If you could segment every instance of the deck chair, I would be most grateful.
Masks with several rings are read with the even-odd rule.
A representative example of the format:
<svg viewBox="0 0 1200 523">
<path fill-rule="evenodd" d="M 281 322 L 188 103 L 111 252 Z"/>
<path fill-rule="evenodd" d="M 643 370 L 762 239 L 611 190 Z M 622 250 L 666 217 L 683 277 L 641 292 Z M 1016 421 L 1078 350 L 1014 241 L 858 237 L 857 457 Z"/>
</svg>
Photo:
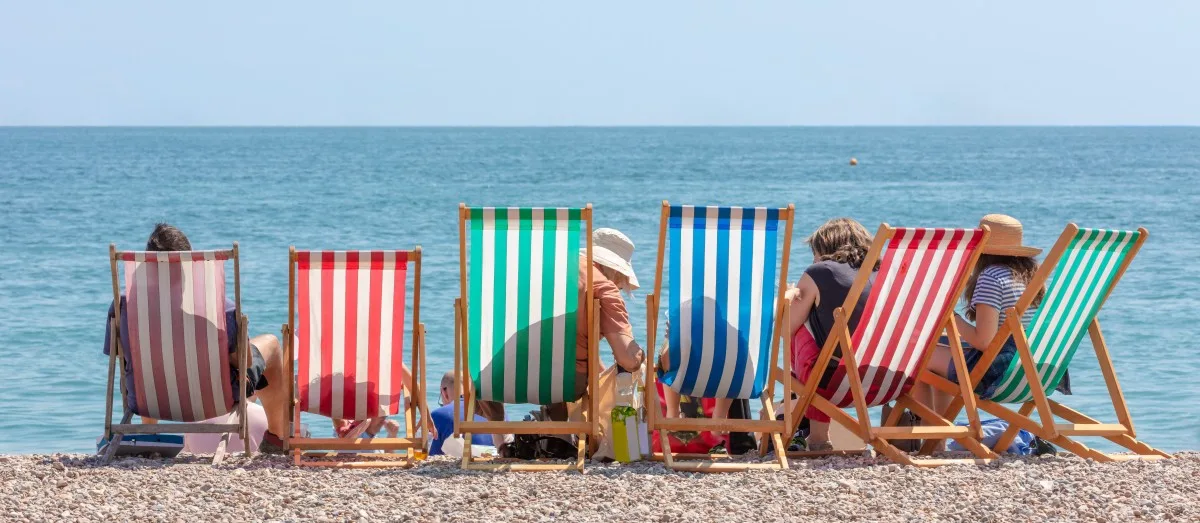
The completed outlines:
<svg viewBox="0 0 1200 523">
<path fill-rule="evenodd" d="M 590 204 L 583 208 L 459 208 L 461 296 L 455 301 L 456 331 L 455 386 L 466 400 L 465 413 L 457 394 L 455 402 L 455 433 L 464 435 L 462 468 L 476 470 L 583 470 L 586 445 L 599 431 L 594 398 L 599 370 L 598 325 L 592 291 L 592 210 Z M 569 464 L 514 462 L 480 459 L 471 455 L 471 434 L 548 434 L 577 435 L 577 459 Z M 477 401 L 547 405 L 579 401 L 586 421 L 474 421 Z M 588 326 L 587 393 L 577 396 L 575 383 L 577 324 L 579 315 L 584 314 Z M 578 300 L 580 268 L 585 275 L 585 301 Z"/>
<path fill-rule="evenodd" d="M 418 452 L 423 452 L 430 434 L 429 410 L 425 400 L 424 324 L 420 322 L 421 248 L 410 251 L 302 251 L 290 248 L 289 277 L 289 322 L 282 327 L 289 373 L 297 377 L 292 429 L 287 441 L 296 465 L 309 466 L 358 467 L 412 466 Z M 399 414 L 403 398 L 405 438 L 302 438 L 300 432 L 300 412 L 307 412 L 331 418 L 360 420 Z M 404 382 L 402 375 L 407 280 L 410 264 L 413 268 L 411 382 Z M 340 452 L 355 452 L 357 460 L 309 458 L 323 453 L 329 458 Z M 420 424 L 416 422 L 416 409 L 421 410 Z"/>
<path fill-rule="evenodd" d="M 791 391 L 799 396 L 790 419 L 799 420 L 811 404 L 890 459 L 904 465 L 933 466 L 966 461 L 983 463 L 997 456 L 979 441 L 983 434 L 973 400 L 967 403 L 968 426 L 958 426 L 912 397 L 911 389 L 918 379 L 930 373 L 925 367 L 942 332 L 952 340 L 950 350 L 956 370 L 965 376 L 966 364 L 952 309 L 991 232 L 987 229 L 951 229 L 894 228 L 882 223 L 844 304 L 835 311 L 835 324 L 806 382 L 791 377 Z M 931 437 L 952 438 L 973 454 L 975 459 L 915 459 L 889 442 L 898 439 L 922 439 Z M 878 261 L 880 267 L 854 333 L 849 330 L 849 318 Z M 895 401 L 895 407 L 880 426 L 872 426 L 867 409 Z M 896 425 L 904 409 L 912 411 L 930 425 L 913 427 Z M 819 388 L 822 372 L 841 353 L 827 387 Z M 857 418 L 841 410 L 853 406 Z M 825 454 L 819 451 L 795 454 L 807 456 Z"/>
<path fill-rule="evenodd" d="M 1006 420 L 1011 425 L 992 448 L 1001 451 L 1009 446 L 1020 429 L 1024 429 L 1077 455 L 1103 461 L 1138 458 L 1169 458 L 1167 454 L 1138 441 L 1097 317 L 1098 312 L 1148 236 L 1147 230 L 1125 231 L 1081 228 L 1069 223 L 1014 307 L 1007 310 L 1005 321 L 970 376 L 971 392 L 1009 337 L 1014 339 L 1018 352 L 1000 381 L 1000 386 L 990 399 L 977 401 L 980 409 Z M 1089 334 L 1119 423 L 1106 424 L 1050 399 L 1066 372 L 1085 333 Z M 928 381 L 939 390 L 956 396 L 944 414 L 952 420 L 968 398 L 959 388 L 943 378 L 932 376 Z M 1131 455 L 1111 455 L 1086 447 L 1071 436 L 1100 436 L 1135 453 Z M 1046 293 L 1027 330 L 1019 320 L 1033 302 L 1037 293 L 1049 281 Z M 1021 404 L 1015 413 L 1003 404 Z M 925 446 L 930 449 L 938 441 L 928 441 Z M 1039 416 L 1036 420 L 1030 417 L 1035 409 Z M 1069 423 L 1055 423 L 1056 416 Z"/>
<path fill-rule="evenodd" d="M 649 430 L 659 432 L 664 452 L 654 455 L 672 469 L 708 472 L 747 470 L 753 468 L 787 469 L 787 457 L 778 453 L 774 463 L 718 462 L 707 455 L 674 454 L 669 446 L 667 431 L 732 431 L 770 434 L 778 447 L 791 421 L 786 414 L 784 420 L 775 420 L 772 401 L 774 376 L 768 376 L 778 357 L 782 318 L 788 317 L 782 294 L 786 287 L 794 208 L 764 208 L 672 206 L 664 200 L 662 207 L 654 292 L 647 297 L 649 362 L 655 362 L 655 372 L 646 372 L 646 391 L 657 391 L 657 381 L 683 395 L 707 398 L 760 399 L 769 416 L 767 420 L 665 418 L 660 413 L 657 394 L 649 394 Z M 663 290 L 664 257 L 667 261 L 667 307 L 670 324 L 667 349 L 672 368 L 660 374 L 654 352 L 660 303 Z"/>
<path fill-rule="evenodd" d="M 246 316 L 241 313 L 238 246 L 235 241 L 231 250 L 209 251 L 154 252 L 117 251 L 115 244 L 110 245 L 114 316 L 110 325 L 109 368 L 106 406 L 105 433 L 109 441 L 103 459 L 106 464 L 114 457 L 125 434 L 221 433 L 222 437 L 213 458 L 213 465 L 222 463 L 230 434 L 237 434 L 244 442 L 248 441 L 246 373 L 249 358 Z M 228 352 L 229 327 L 225 311 L 226 292 L 225 263 L 233 260 L 237 326 L 236 355 Z M 114 374 L 121 357 L 132 367 L 133 383 L 126 383 L 125 372 L 121 372 L 120 389 L 122 398 L 132 389 L 135 401 L 132 405 L 122 399 L 124 414 L 119 424 L 113 424 Z M 236 407 L 235 422 L 221 424 L 197 423 L 233 412 Z M 230 356 L 235 362 L 240 386 L 235 391 L 230 381 Z M 132 424 L 134 414 L 141 417 L 176 423 Z M 124 294 L 120 291 L 119 261 L 124 263 Z M 120 305 L 123 295 L 126 301 L 124 319 Z"/>
</svg>

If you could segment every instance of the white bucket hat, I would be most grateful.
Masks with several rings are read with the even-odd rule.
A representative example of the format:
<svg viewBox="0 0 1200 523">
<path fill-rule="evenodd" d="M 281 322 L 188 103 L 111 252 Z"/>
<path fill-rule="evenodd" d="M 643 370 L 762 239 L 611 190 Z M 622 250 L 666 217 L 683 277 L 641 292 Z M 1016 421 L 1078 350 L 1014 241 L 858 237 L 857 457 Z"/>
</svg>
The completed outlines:
<svg viewBox="0 0 1200 523">
<path fill-rule="evenodd" d="M 634 245 L 631 240 L 618 230 L 610 228 L 601 228 L 593 231 L 592 237 L 593 245 L 593 261 L 618 272 L 628 278 L 630 288 L 629 291 L 636 290 L 640 285 L 632 267 L 631 260 L 634 249 Z M 586 253 L 585 249 L 580 253 Z"/>
</svg>

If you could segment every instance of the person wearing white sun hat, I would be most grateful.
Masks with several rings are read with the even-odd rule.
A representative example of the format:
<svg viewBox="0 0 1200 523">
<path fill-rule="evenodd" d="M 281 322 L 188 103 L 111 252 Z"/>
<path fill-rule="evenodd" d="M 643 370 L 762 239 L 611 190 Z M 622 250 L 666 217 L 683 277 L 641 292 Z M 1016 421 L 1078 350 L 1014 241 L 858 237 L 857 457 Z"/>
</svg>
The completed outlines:
<svg viewBox="0 0 1200 523">
<path fill-rule="evenodd" d="M 625 235 L 616 229 L 606 228 L 600 228 L 593 231 L 593 260 L 603 274 L 623 291 L 630 292 L 640 287 L 638 280 L 631 263 L 634 245 Z M 585 250 L 580 252 L 585 255 Z"/>
<path fill-rule="evenodd" d="M 627 236 L 615 229 L 600 228 L 593 231 L 592 238 L 593 263 L 589 269 L 585 262 L 580 264 L 579 285 L 578 295 L 581 302 L 586 299 L 586 270 L 592 270 L 593 294 L 600 304 L 598 314 L 600 335 L 610 346 L 616 364 L 624 371 L 635 372 L 640 369 L 645 357 L 644 351 L 634 338 L 625 301 L 622 292 L 630 293 L 640 286 L 631 261 L 635 245 Z M 582 394 L 587 386 L 587 328 L 585 315 L 579 314 L 578 319 L 576 346 L 576 392 Z M 548 418 L 557 421 L 566 420 L 566 404 L 555 404 L 547 407 Z M 581 259 L 586 255 L 586 250 L 580 250 Z"/>
</svg>

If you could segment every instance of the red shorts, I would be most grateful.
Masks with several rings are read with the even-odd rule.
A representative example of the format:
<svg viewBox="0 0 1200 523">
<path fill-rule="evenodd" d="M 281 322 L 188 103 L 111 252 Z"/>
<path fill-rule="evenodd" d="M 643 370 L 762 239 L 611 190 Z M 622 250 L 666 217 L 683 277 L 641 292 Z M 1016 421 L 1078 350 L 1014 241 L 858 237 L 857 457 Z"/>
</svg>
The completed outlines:
<svg viewBox="0 0 1200 523">
<path fill-rule="evenodd" d="M 791 353 L 793 373 L 802 383 L 806 383 L 820 354 L 820 348 L 806 326 L 802 326 L 796 333 L 791 342 Z M 830 417 L 811 405 L 807 410 L 805 416 L 813 421 L 826 423 L 830 422 Z M 834 392 L 818 388 L 817 393 L 826 398 Z"/>
</svg>

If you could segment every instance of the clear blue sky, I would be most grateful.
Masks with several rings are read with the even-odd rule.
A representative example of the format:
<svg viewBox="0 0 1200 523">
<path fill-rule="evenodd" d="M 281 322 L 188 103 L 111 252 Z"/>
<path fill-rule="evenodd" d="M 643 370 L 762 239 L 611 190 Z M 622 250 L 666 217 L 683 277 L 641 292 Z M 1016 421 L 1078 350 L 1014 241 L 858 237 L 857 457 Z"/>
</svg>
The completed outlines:
<svg viewBox="0 0 1200 523">
<path fill-rule="evenodd" d="M 0 125 L 589 125 L 1200 124 L 1200 1 L 1023 1 L 704 1 L 664 0 L 585 2 L 519 1 L 406 1 L 366 2 L 265 1 L 233 2 L 0 0 Z"/>
</svg>

